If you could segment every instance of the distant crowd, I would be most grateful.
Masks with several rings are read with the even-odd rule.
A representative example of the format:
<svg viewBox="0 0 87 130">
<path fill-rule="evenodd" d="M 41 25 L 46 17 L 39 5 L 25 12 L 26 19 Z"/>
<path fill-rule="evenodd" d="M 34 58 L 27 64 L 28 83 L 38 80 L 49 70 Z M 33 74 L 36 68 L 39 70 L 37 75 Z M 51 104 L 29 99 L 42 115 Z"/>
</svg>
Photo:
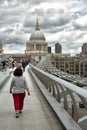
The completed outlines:
<svg viewBox="0 0 87 130">
<path fill-rule="evenodd" d="M 4 61 L 0 62 L 0 71 L 5 71 L 8 67 L 10 71 L 15 69 L 15 67 L 20 66 L 23 70 L 24 72 L 26 67 L 30 62 L 30 60 L 26 60 L 24 59 L 19 61 L 13 60 L 12 62 L 8 63 L 8 61 Z"/>
<path fill-rule="evenodd" d="M 3 71 L 5 70 L 7 65 L 6 66 L 6 61 L 2 61 L 1 63 L 0 61 L 0 70 Z"/>
<path fill-rule="evenodd" d="M 23 70 L 24 72 L 26 67 L 30 62 L 30 60 L 21 60 L 18 62 L 13 60 L 12 64 L 12 68 L 17 67 L 19 65 Z"/>
</svg>

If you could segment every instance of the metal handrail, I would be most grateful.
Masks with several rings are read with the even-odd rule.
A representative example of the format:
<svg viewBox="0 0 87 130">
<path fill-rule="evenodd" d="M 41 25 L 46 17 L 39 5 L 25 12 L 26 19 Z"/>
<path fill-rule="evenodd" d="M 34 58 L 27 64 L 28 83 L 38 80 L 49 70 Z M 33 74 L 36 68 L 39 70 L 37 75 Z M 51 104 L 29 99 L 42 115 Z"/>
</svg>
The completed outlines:
<svg viewBox="0 0 87 130">
<path fill-rule="evenodd" d="M 30 64 L 32 72 L 35 74 L 45 87 L 48 91 L 56 100 L 63 108 L 72 118 L 74 121 L 80 123 L 81 118 L 82 118 L 87 115 L 87 90 L 83 88 L 81 88 L 78 86 L 74 84 L 60 78 L 46 72 L 36 67 L 31 64 Z"/>
<path fill-rule="evenodd" d="M 39 69 L 31 64 L 31 68 L 32 67 L 45 76 L 46 76 L 57 83 L 62 84 L 60 85 L 64 85 L 64 87 L 69 89 L 70 90 L 74 91 L 75 92 L 81 96 L 85 98 L 87 98 L 87 90 L 79 87 L 80 86 L 75 85 L 64 80 L 55 76 L 45 72 L 44 71 Z"/>
</svg>

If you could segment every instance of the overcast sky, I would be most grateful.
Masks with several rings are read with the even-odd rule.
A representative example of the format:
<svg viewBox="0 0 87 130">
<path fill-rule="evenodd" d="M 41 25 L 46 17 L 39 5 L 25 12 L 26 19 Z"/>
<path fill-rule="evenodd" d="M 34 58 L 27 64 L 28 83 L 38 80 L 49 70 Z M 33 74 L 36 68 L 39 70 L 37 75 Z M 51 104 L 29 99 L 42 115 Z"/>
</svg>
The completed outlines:
<svg viewBox="0 0 87 130">
<path fill-rule="evenodd" d="M 26 48 L 26 41 L 29 40 L 30 36 L 34 30 L 35 28 L 35 24 L 37 16 L 38 17 L 40 29 L 40 31 L 44 33 L 48 46 L 52 46 L 52 50 L 54 50 L 55 43 L 60 43 L 62 46 L 62 53 L 70 53 L 73 55 L 81 52 L 81 48 L 83 44 L 83 43 L 87 42 L 87 0 L 39 0 L 0 0 L 0 41 L 1 39 L 4 47 L 4 52 L 7 53 L 24 53 L 24 52 Z"/>
</svg>

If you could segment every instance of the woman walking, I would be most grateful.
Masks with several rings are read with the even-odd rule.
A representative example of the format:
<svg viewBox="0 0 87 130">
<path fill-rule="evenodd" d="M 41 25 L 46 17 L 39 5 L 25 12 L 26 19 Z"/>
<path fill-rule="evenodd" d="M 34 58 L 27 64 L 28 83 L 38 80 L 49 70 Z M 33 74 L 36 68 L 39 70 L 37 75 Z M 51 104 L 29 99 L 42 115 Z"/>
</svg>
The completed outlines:
<svg viewBox="0 0 87 130">
<path fill-rule="evenodd" d="M 11 82 L 10 87 L 10 93 L 12 94 L 14 101 L 14 106 L 16 113 L 16 118 L 18 118 L 20 113 L 22 113 L 23 108 L 24 104 L 24 100 L 26 92 L 25 91 L 26 89 L 29 96 L 30 94 L 30 93 L 25 77 L 23 76 L 23 72 L 21 68 L 19 67 L 17 68 L 16 68 L 13 74 L 14 75 Z"/>
</svg>

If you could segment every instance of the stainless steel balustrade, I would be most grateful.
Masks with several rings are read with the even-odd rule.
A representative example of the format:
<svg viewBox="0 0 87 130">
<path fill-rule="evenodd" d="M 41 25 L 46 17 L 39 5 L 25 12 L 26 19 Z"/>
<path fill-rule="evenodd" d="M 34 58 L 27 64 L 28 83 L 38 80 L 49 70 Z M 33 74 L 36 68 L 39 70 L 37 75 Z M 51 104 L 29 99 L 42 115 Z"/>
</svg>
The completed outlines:
<svg viewBox="0 0 87 130">
<path fill-rule="evenodd" d="M 58 102 L 62 105 L 67 112 L 71 115 L 75 122 L 78 122 L 79 119 L 84 116 L 87 115 L 87 90 L 86 90 L 75 85 L 64 80 L 52 75 L 47 73 L 42 70 L 39 69 L 32 65 L 31 64 L 31 68 L 33 72 L 44 85 L 48 90 L 51 94 L 51 95 L 55 97 Z M 82 103 L 84 107 L 82 108 L 80 108 L 79 104 Z"/>
</svg>

